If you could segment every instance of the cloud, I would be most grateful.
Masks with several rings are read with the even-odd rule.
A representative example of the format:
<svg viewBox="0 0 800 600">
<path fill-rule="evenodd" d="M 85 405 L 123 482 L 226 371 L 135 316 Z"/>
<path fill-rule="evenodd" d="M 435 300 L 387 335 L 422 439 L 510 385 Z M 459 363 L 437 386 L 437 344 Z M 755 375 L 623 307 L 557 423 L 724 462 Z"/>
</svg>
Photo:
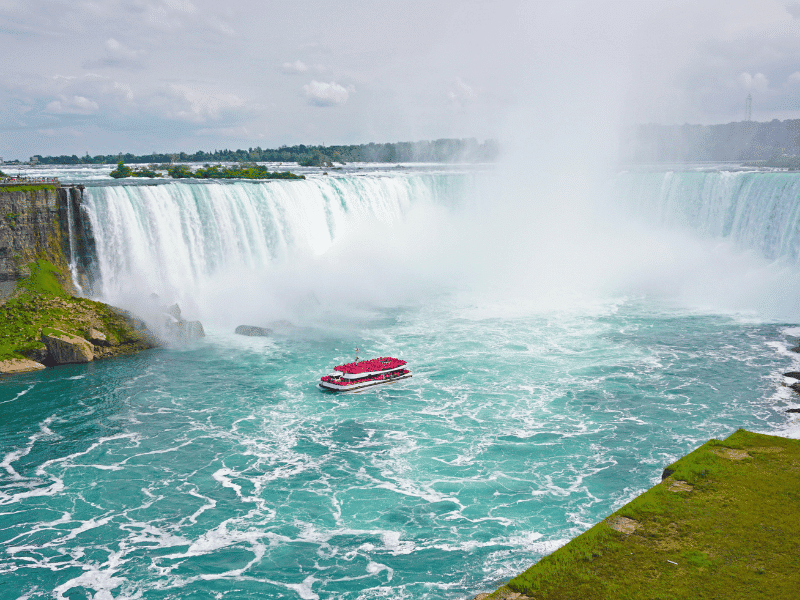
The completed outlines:
<svg viewBox="0 0 800 600">
<path fill-rule="evenodd" d="M 291 63 L 287 62 L 283 64 L 282 69 L 283 72 L 289 74 L 298 74 L 306 72 L 309 68 L 306 64 L 299 60 L 294 61 L 296 62 Z"/>
<path fill-rule="evenodd" d="M 112 37 L 107 39 L 103 45 L 105 51 L 105 55 L 98 58 L 85 61 L 82 66 L 89 69 L 108 67 L 141 67 L 141 60 L 146 54 L 144 50 L 136 50 L 129 47 Z"/>
<path fill-rule="evenodd" d="M 749 91 L 766 92 L 769 86 L 769 82 L 766 76 L 762 73 L 757 73 L 754 76 L 747 72 L 743 72 L 738 76 L 737 80 L 741 87 Z"/>
<path fill-rule="evenodd" d="M 54 114 L 65 114 L 88 115 L 96 113 L 99 109 L 99 104 L 82 96 L 75 95 L 70 98 L 62 95 L 58 100 L 54 100 L 47 104 L 44 112 Z"/>
<path fill-rule="evenodd" d="M 788 83 L 793 84 L 795 84 L 800 83 L 800 71 L 796 71 L 790 75 L 787 79 Z"/>
<path fill-rule="evenodd" d="M 194 135 L 201 136 L 206 136 L 232 138 L 245 139 L 250 139 L 255 137 L 260 138 L 264 138 L 263 134 L 254 134 L 246 127 L 240 126 L 238 127 L 202 128 L 196 131 Z"/>
<path fill-rule="evenodd" d="M 41 135 L 54 138 L 62 138 L 66 136 L 77 138 L 84 137 L 84 132 L 79 130 L 73 129 L 60 129 L 46 128 L 44 129 L 37 129 L 36 132 Z"/>
<path fill-rule="evenodd" d="M 159 106 L 162 116 L 171 119 L 199 123 L 219 119 L 224 112 L 239 108 L 244 105 L 244 100 L 233 94 L 219 94 L 183 85 L 172 84 L 159 96 L 154 99 L 154 103 Z"/>
<path fill-rule="evenodd" d="M 314 80 L 309 84 L 305 85 L 303 88 L 306 96 L 311 104 L 316 106 L 325 107 L 342 105 L 347 102 L 350 94 L 355 92 L 353 85 L 346 88 L 339 84 L 334 82 L 326 83 Z"/>
<path fill-rule="evenodd" d="M 140 50 L 133 50 L 129 48 L 113 38 L 108 38 L 105 43 L 105 47 L 109 53 L 125 60 L 134 60 L 144 52 Z"/>
<path fill-rule="evenodd" d="M 793 3 L 786 6 L 786 10 L 795 18 L 800 18 L 800 3 Z"/>
</svg>

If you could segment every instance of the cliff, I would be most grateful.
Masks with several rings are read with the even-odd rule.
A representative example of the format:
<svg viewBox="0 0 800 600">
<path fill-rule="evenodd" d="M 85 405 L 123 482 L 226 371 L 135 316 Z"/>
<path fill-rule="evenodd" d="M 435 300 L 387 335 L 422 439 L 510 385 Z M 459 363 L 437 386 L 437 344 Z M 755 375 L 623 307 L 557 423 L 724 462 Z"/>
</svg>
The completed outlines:
<svg viewBox="0 0 800 600">
<path fill-rule="evenodd" d="M 40 259 L 25 265 L 24 270 L 29 274 L 17 282 L 17 289 L 0 307 L 0 373 L 13 373 L 39 369 L 60 364 L 89 362 L 97 359 L 133 353 L 159 345 L 142 321 L 125 312 L 105 304 L 72 295 L 61 287 L 65 277 L 55 266 L 45 260 Z"/>
<path fill-rule="evenodd" d="M 83 186 L 62 187 L 57 184 L 40 185 L 0 185 L 0 325 L 0 374 L 39 369 L 53 365 L 74 362 L 88 362 L 95 359 L 133 353 L 159 345 L 143 322 L 124 312 L 99 302 L 80 297 L 69 270 L 69 260 L 77 264 L 79 276 L 88 284 L 86 258 L 91 252 L 91 236 L 85 234 L 87 226 L 79 209 L 83 194 Z"/>
<path fill-rule="evenodd" d="M 474 600 L 528 599 L 547 600 L 626 598 L 631 600 L 662 598 L 720 598 L 744 600 L 757 597 L 795 598 L 800 584 L 798 549 L 800 538 L 800 441 L 739 430 L 724 440 L 712 440 L 666 468 L 658 484 L 491 594 L 479 594 Z"/>
<path fill-rule="evenodd" d="M 63 273 L 69 273 L 68 258 L 70 254 L 69 239 L 70 213 L 79 214 L 78 208 L 83 192 L 83 186 L 62 187 L 56 184 L 40 185 L 0 185 L 0 255 L 0 302 L 8 297 L 15 287 L 17 282 L 28 275 L 25 265 L 38 258 L 42 258 L 53 264 Z M 70 280 L 64 280 L 64 289 L 72 293 L 78 292 Z"/>
</svg>

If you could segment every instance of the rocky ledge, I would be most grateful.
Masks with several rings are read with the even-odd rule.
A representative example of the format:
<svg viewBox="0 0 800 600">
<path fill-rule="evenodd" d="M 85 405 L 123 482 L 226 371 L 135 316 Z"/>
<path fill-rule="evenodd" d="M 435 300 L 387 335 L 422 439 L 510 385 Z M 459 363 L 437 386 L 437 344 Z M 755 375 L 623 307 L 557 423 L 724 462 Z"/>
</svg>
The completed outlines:
<svg viewBox="0 0 800 600">
<path fill-rule="evenodd" d="M 59 271 L 44 260 L 32 264 L 31 275 L 0 308 L 0 373 L 19 373 L 67 363 L 83 363 L 103 358 L 129 354 L 160 345 L 143 321 L 126 312 L 102 303 L 70 295 L 64 291 L 58 280 Z"/>
</svg>

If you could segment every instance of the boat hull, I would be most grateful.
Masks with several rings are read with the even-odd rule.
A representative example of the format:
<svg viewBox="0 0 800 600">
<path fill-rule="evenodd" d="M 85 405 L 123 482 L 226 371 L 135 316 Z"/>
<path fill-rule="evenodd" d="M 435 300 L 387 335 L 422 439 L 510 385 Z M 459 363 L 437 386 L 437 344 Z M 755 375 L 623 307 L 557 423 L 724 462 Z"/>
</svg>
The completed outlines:
<svg viewBox="0 0 800 600">
<path fill-rule="evenodd" d="M 368 387 L 379 385 L 392 383 L 399 380 L 409 378 L 413 375 L 409 373 L 383 380 L 371 380 L 344 385 L 340 385 L 323 381 L 320 381 L 319 386 L 323 389 L 334 392 L 349 392 L 361 390 Z"/>
</svg>

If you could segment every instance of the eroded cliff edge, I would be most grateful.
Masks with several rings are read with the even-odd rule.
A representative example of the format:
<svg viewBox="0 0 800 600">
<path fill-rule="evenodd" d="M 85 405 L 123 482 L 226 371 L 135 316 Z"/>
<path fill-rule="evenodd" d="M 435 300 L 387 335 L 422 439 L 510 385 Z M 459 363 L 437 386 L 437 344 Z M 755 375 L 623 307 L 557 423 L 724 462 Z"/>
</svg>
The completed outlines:
<svg viewBox="0 0 800 600">
<path fill-rule="evenodd" d="M 0 374 L 39 369 L 58 364 L 87 361 L 136 352 L 159 345 L 143 322 L 126 312 L 101 303 L 80 297 L 69 269 L 70 257 L 75 265 L 87 254 L 85 227 L 80 218 L 80 203 L 83 192 L 82 186 L 26 185 L 24 186 L 0 186 Z M 86 279 L 86 271 L 78 268 L 78 274 Z"/>
</svg>

